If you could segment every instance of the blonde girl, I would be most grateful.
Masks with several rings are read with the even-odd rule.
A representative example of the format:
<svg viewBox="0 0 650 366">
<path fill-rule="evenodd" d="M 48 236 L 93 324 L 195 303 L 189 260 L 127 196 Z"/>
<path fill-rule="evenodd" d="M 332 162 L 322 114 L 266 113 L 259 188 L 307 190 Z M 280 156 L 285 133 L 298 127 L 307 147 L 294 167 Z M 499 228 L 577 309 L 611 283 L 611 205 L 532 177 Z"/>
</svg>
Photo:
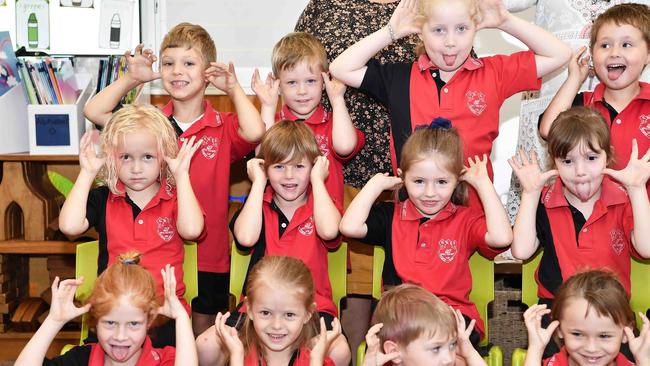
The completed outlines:
<svg viewBox="0 0 650 366">
<path fill-rule="evenodd" d="M 464 166 L 462 147 L 459 135 L 448 120 L 438 118 L 429 125 L 418 129 L 409 137 L 402 151 L 400 168 L 396 177 L 381 173 L 374 176 L 354 199 L 343 216 L 340 227 L 341 233 L 346 236 L 359 239 L 364 243 L 383 246 L 386 252 L 383 274 L 384 285 L 396 285 L 404 282 L 418 284 L 439 297 L 448 304 L 461 311 L 468 321 L 475 320 L 477 325 L 471 337 L 472 343 L 477 345 L 484 331 L 483 323 L 474 304 L 469 299 L 472 282 L 468 259 L 477 250 L 491 259 L 511 243 L 512 235 L 506 214 L 487 173 L 487 156 L 469 158 L 469 167 Z M 383 191 L 396 189 L 403 186 L 408 197 L 394 202 L 374 202 Z M 478 192 L 483 208 L 463 206 L 465 193 L 465 184 L 469 184 Z"/>
<path fill-rule="evenodd" d="M 191 159 L 201 142 L 194 143 L 194 139 L 187 141 L 178 150 L 174 132 L 166 117 L 153 106 L 128 105 L 114 114 L 101 135 L 101 154 L 95 153 L 92 133 L 86 133 L 80 143 L 80 173 L 62 208 L 59 220 L 60 229 L 67 235 L 79 235 L 91 227 L 95 228 L 99 235 L 99 250 L 98 267 L 100 272 L 115 261 L 119 253 L 136 250 L 143 254 L 142 266 L 152 273 L 157 284 L 158 294 L 162 296 L 163 289 L 160 269 L 169 263 L 176 268 L 177 295 L 188 311 L 189 306 L 182 297 L 185 291 L 182 268 L 183 258 L 183 240 L 194 240 L 200 237 L 203 231 L 204 217 L 190 184 L 188 171 Z M 90 190 L 99 172 L 102 186 Z"/>
<path fill-rule="evenodd" d="M 139 265 L 140 255 L 136 252 L 130 252 L 118 257 L 116 262 L 112 265 L 97 278 L 90 296 L 82 307 L 77 307 L 73 302 L 75 291 L 83 282 L 83 278 L 60 281 L 57 276 L 52 285 L 52 301 L 50 311 L 45 321 L 20 354 L 15 364 L 19 366 L 46 365 L 88 365 L 92 366 L 111 365 L 198 365 L 189 316 L 175 294 L 176 286 L 175 269 L 168 264 L 160 271 L 164 281 L 164 303 L 161 307 L 153 277 L 148 271 Z M 89 316 L 89 325 L 97 332 L 98 342 L 76 347 L 66 353 L 50 361 L 44 357 L 52 341 L 61 328 L 69 321 L 87 312 Z M 162 315 L 175 320 L 176 348 L 168 346 L 161 349 L 153 347 L 147 331 L 158 315 Z"/>
</svg>

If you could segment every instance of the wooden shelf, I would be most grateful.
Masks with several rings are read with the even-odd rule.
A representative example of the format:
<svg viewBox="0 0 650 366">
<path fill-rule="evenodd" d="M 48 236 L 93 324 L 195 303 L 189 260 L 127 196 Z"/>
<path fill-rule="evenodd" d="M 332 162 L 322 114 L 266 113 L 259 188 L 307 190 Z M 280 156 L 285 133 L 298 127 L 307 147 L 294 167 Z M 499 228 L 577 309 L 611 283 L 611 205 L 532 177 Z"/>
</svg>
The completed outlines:
<svg viewBox="0 0 650 366">
<path fill-rule="evenodd" d="M 33 332 L 24 332 L 8 331 L 10 332 L 0 333 L 0 362 L 14 362 L 24 347 L 34 334 Z M 80 333 L 79 331 L 60 331 L 56 336 L 54 340 L 51 344 L 46 354 L 48 358 L 52 358 L 58 355 L 65 344 L 78 344 Z"/>
<path fill-rule="evenodd" d="M 67 241 L 36 241 L 14 240 L 8 240 L 6 241 L 0 241 L 0 254 L 25 254 L 40 255 L 59 254 L 76 254 L 76 244 L 78 243 Z"/>
<path fill-rule="evenodd" d="M 0 154 L 0 161 L 26 161 L 49 162 L 74 162 L 78 163 L 78 155 L 31 155 L 28 153 L 17 153 L 13 154 Z"/>
</svg>

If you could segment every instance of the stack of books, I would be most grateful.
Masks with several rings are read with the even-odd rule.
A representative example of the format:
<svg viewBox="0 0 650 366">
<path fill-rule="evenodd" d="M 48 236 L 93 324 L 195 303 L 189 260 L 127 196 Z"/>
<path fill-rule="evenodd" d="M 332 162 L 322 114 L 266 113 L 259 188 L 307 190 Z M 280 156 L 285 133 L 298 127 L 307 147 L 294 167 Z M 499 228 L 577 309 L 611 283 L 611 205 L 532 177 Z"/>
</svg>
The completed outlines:
<svg viewBox="0 0 650 366">
<path fill-rule="evenodd" d="M 97 79 L 97 86 L 95 92 L 98 93 L 104 88 L 121 77 L 126 73 L 127 69 L 126 61 L 124 55 L 113 55 L 99 60 L 99 67 Z M 122 104 L 129 104 L 134 101 L 140 88 L 133 88 L 122 100 Z"/>
<path fill-rule="evenodd" d="M 66 104 L 74 104 L 80 92 L 74 86 L 70 79 L 74 72 L 71 58 L 45 58 L 23 57 L 18 59 L 17 67 L 21 77 L 25 84 L 25 90 L 27 98 L 30 104 L 45 104 L 49 105 Z"/>
</svg>

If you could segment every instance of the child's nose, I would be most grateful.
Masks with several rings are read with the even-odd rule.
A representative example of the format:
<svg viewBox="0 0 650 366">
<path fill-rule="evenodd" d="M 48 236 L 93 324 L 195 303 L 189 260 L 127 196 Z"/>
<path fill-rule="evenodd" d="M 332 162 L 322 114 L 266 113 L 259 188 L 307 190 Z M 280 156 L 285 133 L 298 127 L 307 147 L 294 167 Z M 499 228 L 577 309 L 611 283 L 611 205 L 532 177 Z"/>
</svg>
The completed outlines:
<svg viewBox="0 0 650 366">
<path fill-rule="evenodd" d="M 453 34 L 454 33 L 449 33 L 445 39 L 445 46 L 448 47 L 454 47 L 456 42 L 455 43 L 455 38 Z"/>
<path fill-rule="evenodd" d="M 285 177 L 288 178 L 293 178 L 294 174 L 293 167 L 289 166 L 285 168 Z"/>
<path fill-rule="evenodd" d="M 121 341 L 127 339 L 127 333 L 126 326 L 118 326 L 115 334 L 114 337 L 116 340 Z"/>
<path fill-rule="evenodd" d="M 447 349 L 448 350 L 441 350 L 441 364 L 444 365 L 453 365 L 455 362 L 455 355 L 451 351 Z"/>
</svg>

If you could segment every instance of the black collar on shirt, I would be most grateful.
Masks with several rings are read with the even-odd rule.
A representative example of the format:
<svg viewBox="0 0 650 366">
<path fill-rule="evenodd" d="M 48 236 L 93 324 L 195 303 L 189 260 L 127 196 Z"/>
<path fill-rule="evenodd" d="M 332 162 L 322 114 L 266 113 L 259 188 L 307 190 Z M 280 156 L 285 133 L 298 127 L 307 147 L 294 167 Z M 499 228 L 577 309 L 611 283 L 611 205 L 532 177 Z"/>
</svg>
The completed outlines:
<svg viewBox="0 0 650 366">
<path fill-rule="evenodd" d="M 168 118 L 170 123 L 174 129 L 176 133 L 177 137 L 180 137 L 183 133 L 184 132 L 177 123 L 175 119 L 174 120 L 173 115 L 170 115 Z"/>
<path fill-rule="evenodd" d="M 569 208 L 572 216 L 574 227 L 576 239 L 576 243 L 580 246 L 578 239 L 579 238 L 579 234 L 586 222 L 586 220 L 583 214 L 576 208 L 569 203 Z"/>
</svg>

